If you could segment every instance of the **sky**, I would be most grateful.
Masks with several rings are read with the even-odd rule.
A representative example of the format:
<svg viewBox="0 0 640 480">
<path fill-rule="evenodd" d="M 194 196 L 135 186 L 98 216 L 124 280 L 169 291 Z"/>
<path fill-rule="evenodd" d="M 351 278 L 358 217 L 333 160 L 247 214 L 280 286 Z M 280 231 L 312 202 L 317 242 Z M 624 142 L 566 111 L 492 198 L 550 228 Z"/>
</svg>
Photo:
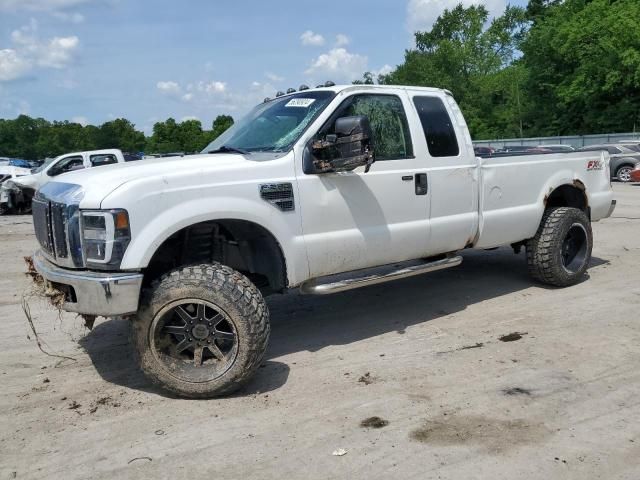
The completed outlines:
<svg viewBox="0 0 640 480">
<path fill-rule="evenodd" d="M 384 74 L 403 61 L 404 50 L 413 46 L 413 31 L 428 29 L 443 10 L 458 4 L 484 4 L 493 15 L 499 15 L 505 8 L 507 0 L 268 0 L 181 0 L 0 0 L 0 118 L 13 118 L 22 113 L 51 120 L 67 120 L 98 125 L 115 118 L 127 118 L 148 134 L 154 123 L 172 117 L 179 121 L 198 118 L 207 129 L 218 114 L 229 114 L 237 118 L 268 96 L 273 97 L 276 91 L 305 84 L 314 86 L 327 80 L 347 84 L 367 71 Z M 511 4 L 524 5 L 527 0 L 512 0 Z"/>
</svg>

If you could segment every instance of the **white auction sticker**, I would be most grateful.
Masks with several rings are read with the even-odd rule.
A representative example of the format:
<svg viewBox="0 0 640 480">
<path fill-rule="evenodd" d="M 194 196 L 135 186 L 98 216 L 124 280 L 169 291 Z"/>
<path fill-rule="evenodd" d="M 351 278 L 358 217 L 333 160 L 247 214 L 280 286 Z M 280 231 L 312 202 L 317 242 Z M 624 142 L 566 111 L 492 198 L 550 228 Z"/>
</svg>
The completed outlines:
<svg viewBox="0 0 640 480">
<path fill-rule="evenodd" d="M 315 99 L 309 98 L 293 98 L 284 106 L 287 107 L 301 107 L 306 108 L 308 107 L 315 102 Z"/>
</svg>

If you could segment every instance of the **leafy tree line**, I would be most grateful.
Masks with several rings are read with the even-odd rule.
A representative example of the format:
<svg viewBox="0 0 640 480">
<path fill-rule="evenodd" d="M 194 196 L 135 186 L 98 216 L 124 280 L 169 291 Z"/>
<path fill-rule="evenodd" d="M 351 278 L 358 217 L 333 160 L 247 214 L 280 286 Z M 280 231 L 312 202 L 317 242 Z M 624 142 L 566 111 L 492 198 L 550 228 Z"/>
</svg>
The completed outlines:
<svg viewBox="0 0 640 480">
<path fill-rule="evenodd" d="M 404 62 L 390 73 L 376 78 L 368 71 L 356 83 L 374 83 L 428 86 L 448 89 L 453 93 L 465 115 L 473 138 L 477 139 L 627 132 L 637 130 L 640 122 L 640 0 L 530 0 L 526 8 L 508 6 L 502 16 L 489 21 L 488 11 L 482 6 L 465 7 L 461 4 L 442 13 L 429 31 L 415 33 L 415 47 L 405 51 Z"/>
<path fill-rule="evenodd" d="M 124 151 L 133 153 L 143 151 L 149 153 L 200 152 L 207 144 L 216 138 L 233 124 L 233 117 L 226 115 L 219 115 L 213 122 L 210 130 L 203 130 L 201 122 L 197 120 L 188 120 L 178 123 L 172 118 L 154 125 L 152 135 L 148 138 L 127 119 L 117 119 L 98 126 L 89 125 L 85 126 L 67 121 L 58 121 L 50 122 L 41 118 L 32 118 L 26 115 L 21 115 L 15 119 L 11 120 L 0 119 L 0 156 L 4 156 L 28 159 L 41 159 L 69 152 L 109 148 L 119 148 Z"/>
</svg>

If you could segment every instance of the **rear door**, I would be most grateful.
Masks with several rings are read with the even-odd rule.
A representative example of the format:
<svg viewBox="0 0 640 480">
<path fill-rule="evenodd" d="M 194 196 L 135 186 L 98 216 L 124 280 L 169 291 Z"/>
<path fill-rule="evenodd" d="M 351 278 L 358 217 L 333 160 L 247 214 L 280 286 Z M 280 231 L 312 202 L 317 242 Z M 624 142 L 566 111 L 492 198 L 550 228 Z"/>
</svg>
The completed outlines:
<svg viewBox="0 0 640 480">
<path fill-rule="evenodd" d="M 473 241 L 478 229 L 478 161 L 475 156 L 466 123 L 455 101 L 448 95 L 437 92 L 432 93 L 422 90 L 409 91 L 416 124 L 422 127 L 419 135 L 415 137 L 416 160 L 427 168 L 430 196 L 430 223 L 431 233 L 427 254 L 433 255 L 462 249 Z"/>
<path fill-rule="evenodd" d="M 418 124 L 408 121 L 407 114 L 411 115 L 412 107 L 404 90 L 394 93 L 359 93 L 346 97 L 321 129 L 321 134 L 331 128 L 336 118 L 355 115 L 368 115 L 372 127 L 375 143 L 376 161 L 367 174 L 362 166 L 348 173 L 299 174 L 298 179 L 302 225 L 308 256 L 311 277 L 315 277 L 422 257 L 428 251 L 429 237 L 429 213 L 430 193 L 426 187 L 427 164 L 424 158 L 416 156 L 413 139 L 422 134 Z"/>
</svg>

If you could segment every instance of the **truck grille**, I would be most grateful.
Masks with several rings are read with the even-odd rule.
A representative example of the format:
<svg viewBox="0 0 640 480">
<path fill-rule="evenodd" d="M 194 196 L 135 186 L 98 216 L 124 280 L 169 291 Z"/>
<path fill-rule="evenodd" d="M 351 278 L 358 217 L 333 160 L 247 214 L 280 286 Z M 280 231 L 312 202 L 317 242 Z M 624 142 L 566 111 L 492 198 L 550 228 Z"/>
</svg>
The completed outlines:
<svg viewBox="0 0 640 480">
<path fill-rule="evenodd" d="M 55 253 L 57 258 L 67 258 L 68 254 L 66 228 L 67 223 L 66 214 L 66 207 L 67 206 L 51 202 L 51 216 L 52 234 L 54 243 Z"/>
<path fill-rule="evenodd" d="M 43 202 L 33 197 L 32 204 L 32 210 L 33 220 L 36 237 L 42 249 L 51 255 L 54 255 L 53 241 L 50 218 L 49 202 Z"/>
<path fill-rule="evenodd" d="M 42 248 L 45 252 L 58 258 L 68 258 L 68 253 L 66 227 L 67 222 L 65 205 L 47 201 L 46 199 L 40 198 L 34 198 L 32 201 L 32 209 L 34 226 L 36 237 Z"/>
</svg>

